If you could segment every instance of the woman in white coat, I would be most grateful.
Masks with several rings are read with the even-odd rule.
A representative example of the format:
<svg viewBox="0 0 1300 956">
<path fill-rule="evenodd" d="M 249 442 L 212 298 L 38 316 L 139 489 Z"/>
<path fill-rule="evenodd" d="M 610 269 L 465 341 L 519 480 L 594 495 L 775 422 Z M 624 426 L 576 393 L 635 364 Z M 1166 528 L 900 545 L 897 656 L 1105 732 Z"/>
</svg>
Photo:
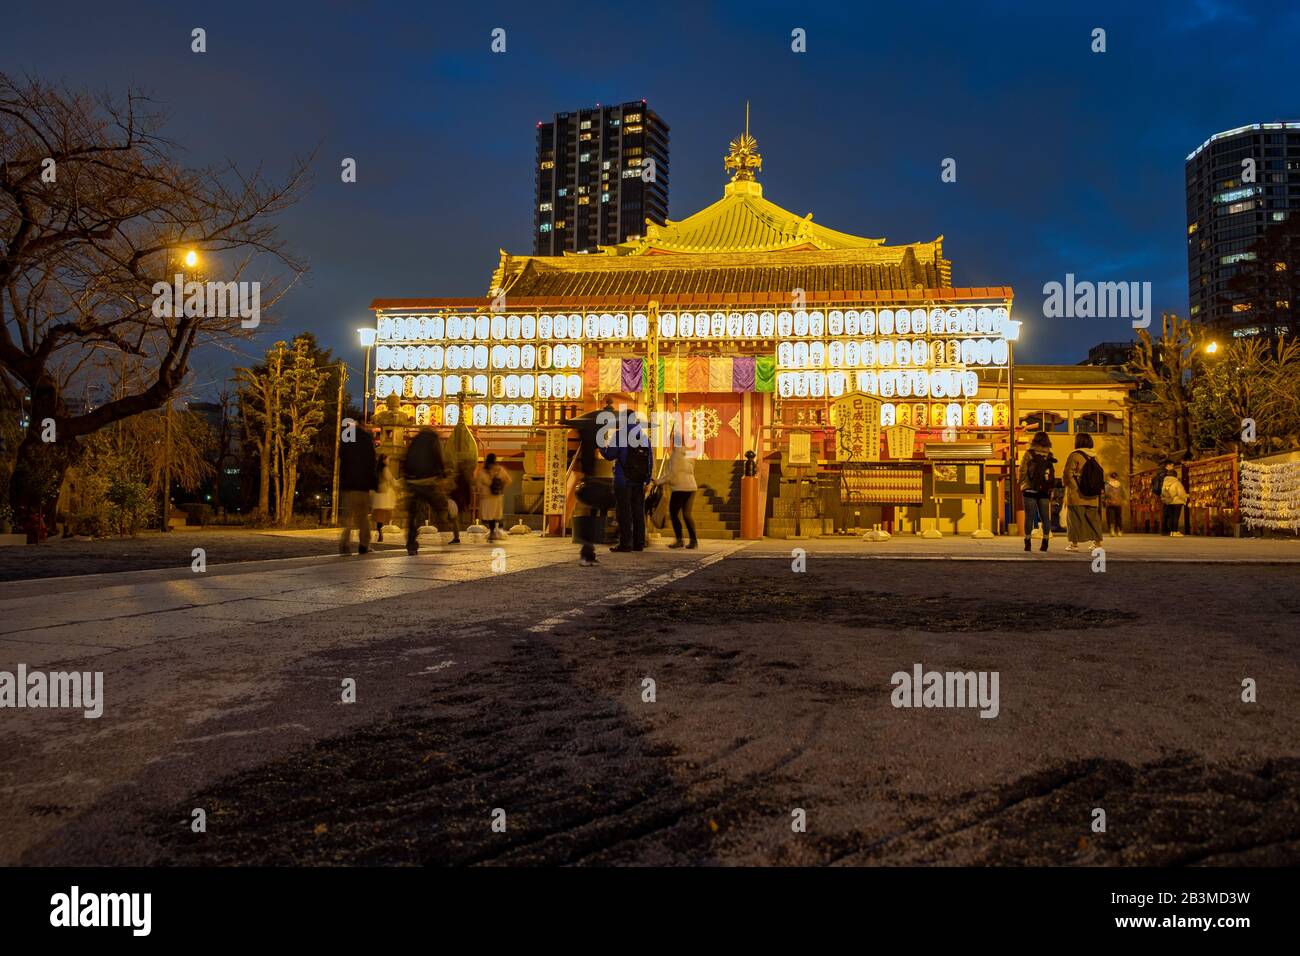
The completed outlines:
<svg viewBox="0 0 1300 956">
<path fill-rule="evenodd" d="M 691 507 L 694 495 L 698 488 L 694 470 L 694 460 L 677 438 L 670 455 L 664 459 L 657 483 L 670 489 L 669 514 L 676 541 L 668 547 L 695 549 L 699 547 L 696 530 L 691 514 Z M 683 544 L 682 525 L 684 521 L 689 537 L 689 543 Z"/>
<path fill-rule="evenodd" d="M 486 456 L 483 466 L 474 474 L 478 499 L 479 519 L 489 527 L 488 541 L 495 540 L 498 535 L 498 527 L 504 516 L 504 491 L 512 482 L 511 477 L 504 467 L 498 463 L 495 454 L 490 453 Z M 500 536 L 505 536 L 502 530 Z"/>
</svg>

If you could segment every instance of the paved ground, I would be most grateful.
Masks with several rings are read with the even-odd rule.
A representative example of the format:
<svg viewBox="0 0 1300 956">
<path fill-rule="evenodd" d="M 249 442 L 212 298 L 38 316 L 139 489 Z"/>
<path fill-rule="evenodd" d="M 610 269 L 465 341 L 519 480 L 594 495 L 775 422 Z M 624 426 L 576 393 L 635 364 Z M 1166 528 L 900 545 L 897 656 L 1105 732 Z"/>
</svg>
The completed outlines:
<svg viewBox="0 0 1300 956">
<path fill-rule="evenodd" d="M 168 533 L 143 532 L 136 536 L 86 541 L 58 538 L 50 539 L 38 546 L 0 546 L 0 581 L 6 581 L 163 568 L 183 568 L 191 565 L 193 548 L 204 548 L 209 565 L 337 553 L 337 532 L 328 530 L 266 532 L 232 528 L 178 529 Z M 389 541 L 386 545 L 376 544 L 376 548 L 401 545 L 401 541 Z"/>
<path fill-rule="evenodd" d="M 501 556 L 485 546 L 345 559 L 335 556 L 216 567 L 201 576 L 182 569 L 0 584 L 0 669 L 72 667 L 104 671 L 106 708 L 99 721 L 55 710 L 0 710 L 7 759 L 0 763 L 0 863 L 193 863 L 1171 864 L 1300 863 L 1300 650 L 1300 543 L 1121 538 L 1108 543 L 1105 574 L 1088 554 L 1024 554 L 1015 540 L 706 542 L 700 551 L 605 556 L 599 570 L 578 568 L 570 545 L 538 538 L 510 540 Z M 999 716 L 983 720 L 975 709 L 893 708 L 891 675 L 923 669 L 998 672 Z M 1257 681 L 1258 703 L 1241 702 L 1242 679 Z M 344 678 L 356 680 L 356 703 L 339 702 Z M 207 833 L 190 831 L 193 809 L 206 810 Z M 1106 832 L 1090 829 L 1096 807 L 1106 810 Z M 805 571 L 792 571 L 792 548 L 805 549 Z M 791 830 L 794 810 L 806 812 L 806 833 Z M 505 833 L 491 829 L 495 809 L 505 811 Z"/>
</svg>

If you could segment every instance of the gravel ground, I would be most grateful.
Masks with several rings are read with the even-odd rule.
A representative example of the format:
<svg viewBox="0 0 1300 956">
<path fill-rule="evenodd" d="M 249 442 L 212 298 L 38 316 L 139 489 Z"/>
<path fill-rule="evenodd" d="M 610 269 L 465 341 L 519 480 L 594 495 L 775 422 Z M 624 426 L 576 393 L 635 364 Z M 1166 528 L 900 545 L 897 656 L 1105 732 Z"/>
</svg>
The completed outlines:
<svg viewBox="0 0 1300 956">
<path fill-rule="evenodd" d="M 1295 732 L 1300 683 L 1294 567 L 1131 564 L 1093 575 L 1087 561 L 1035 564 L 813 559 L 805 575 L 792 575 L 789 562 L 741 551 L 625 605 L 566 610 L 594 588 L 641 587 L 680 563 L 670 554 L 609 556 L 596 573 L 569 562 L 218 635 L 130 660 L 129 669 L 150 692 L 128 710 L 128 741 L 102 736 L 92 752 L 45 754 L 54 774 L 114 779 L 114 789 L 85 806 L 68 785 L 21 787 L 25 818 L 45 834 L 12 862 L 51 863 L 349 865 L 900 865 L 1300 865 L 1300 741 Z M 928 669 L 998 671 L 1000 714 L 983 720 L 975 710 L 891 707 L 891 675 L 918 662 Z M 338 675 L 354 676 L 363 692 L 354 708 L 337 706 Z M 209 830 L 195 835 L 187 825 L 194 807 L 206 809 Z M 1258 704 L 1241 702 L 1241 681 L 1258 681 Z M 504 833 L 489 827 L 496 809 L 507 814 Z M 1098 807 L 1107 813 L 1104 833 L 1091 828 Z M 644 679 L 655 680 L 655 702 L 643 699 Z M 218 707 L 216 688 L 241 689 Z M 806 813 L 806 832 L 791 828 L 797 810 Z"/>
<path fill-rule="evenodd" d="M 337 551 L 337 540 L 327 535 L 273 535 L 245 529 L 196 529 L 167 532 L 143 532 L 137 536 L 83 541 L 72 539 L 51 539 L 38 546 L 15 546 L 0 548 L 0 581 L 184 567 L 191 563 L 193 548 L 204 548 L 209 565 L 333 554 Z M 377 550 L 397 546 L 401 542 L 391 541 L 375 545 Z"/>
</svg>

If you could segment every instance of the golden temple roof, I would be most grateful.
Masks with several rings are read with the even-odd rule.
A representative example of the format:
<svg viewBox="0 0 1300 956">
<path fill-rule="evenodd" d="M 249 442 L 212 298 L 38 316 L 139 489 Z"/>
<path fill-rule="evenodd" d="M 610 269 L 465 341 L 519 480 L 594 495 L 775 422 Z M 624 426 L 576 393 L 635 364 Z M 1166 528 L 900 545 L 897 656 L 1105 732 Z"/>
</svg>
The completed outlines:
<svg viewBox="0 0 1300 956">
<path fill-rule="evenodd" d="M 784 291 L 895 290 L 950 287 L 951 263 L 943 257 L 942 235 L 927 243 L 887 246 L 884 239 L 861 237 L 814 223 L 811 213 L 800 216 L 764 198 L 761 184 L 754 179 L 763 162 L 747 123 L 745 133 L 733 140 L 723 166 L 734 173 L 721 199 L 686 218 L 660 225 L 647 221 L 645 236 L 583 254 L 566 253 L 562 256 L 512 256 L 503 250 L 489 292 L 504 291 L 508 296 L 645 295 L 672 293 L 739 293 Z"/>
</svg>

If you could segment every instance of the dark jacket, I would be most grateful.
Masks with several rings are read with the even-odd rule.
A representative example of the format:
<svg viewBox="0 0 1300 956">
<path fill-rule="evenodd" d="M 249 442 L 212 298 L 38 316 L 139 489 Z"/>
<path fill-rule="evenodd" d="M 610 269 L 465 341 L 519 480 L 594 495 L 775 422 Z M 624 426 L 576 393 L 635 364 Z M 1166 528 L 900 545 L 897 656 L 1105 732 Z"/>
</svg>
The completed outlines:
<svg viewBox="0 0 1300 956">
<path fill-rule="evenodd" d="M 1045 489 L 1038 489 L 1030 487 L 1030 467 L 1033 456 L 1046 457 L 1049 471 L 1055 481 L 1054 466 L 1057 460 L 1052 453 L 1051 449 L 1032 445 L 1025 452 L 1020 465 L 1019 478 L 1019 486 L 1024 495 L 1032 497 L 1049 497 L 1052 493 L 1052 488 Z"/>
<path fill-rule="evenodd" d="M 594 475 L 597 449 L 596 436 L 600 411 L 593 411 L 573 419 L 564 420 L 562 424 L 575 430 L 579 438 L 579 445 L 575 470 L 582 475 Z"/>
<path fill-rule="evenodd" d="M 616 488 L 626 487 L 629 482 L 624 471 L 630 449 L 634 446 L 640 445 L 645 448 L 650 457 L 645 479 L 641 482 L 641 486 L 650 481 L 654 473 L 654 460 L 649 431 L 633 410 L 626 413 L 626 422 L 620 415 L 617 437 L 600 450 L 603 457 L 615 463 L 614 474 L 614 483 Z M 626 441 L 620 441 L 621 436 L 626 436 Z"/>
<path fill-rule="evenodd" d="M 378 488 L 376 456 L 373 440 L 370 433 L 358 429 L 352 441 L 343 440 L 340 444 L 339 483 L 340 491 L 374 491 Z"/>
<path fill-rule="evenodd" d="M 407 480 L 440 479 L 446 477 L 447 471 L 441 448 L 441 443 L 436 433 L 431 430 L 422 430 L 412 440 L 407 449 L 403 464 L 403 475 Z"/>
</svg>

